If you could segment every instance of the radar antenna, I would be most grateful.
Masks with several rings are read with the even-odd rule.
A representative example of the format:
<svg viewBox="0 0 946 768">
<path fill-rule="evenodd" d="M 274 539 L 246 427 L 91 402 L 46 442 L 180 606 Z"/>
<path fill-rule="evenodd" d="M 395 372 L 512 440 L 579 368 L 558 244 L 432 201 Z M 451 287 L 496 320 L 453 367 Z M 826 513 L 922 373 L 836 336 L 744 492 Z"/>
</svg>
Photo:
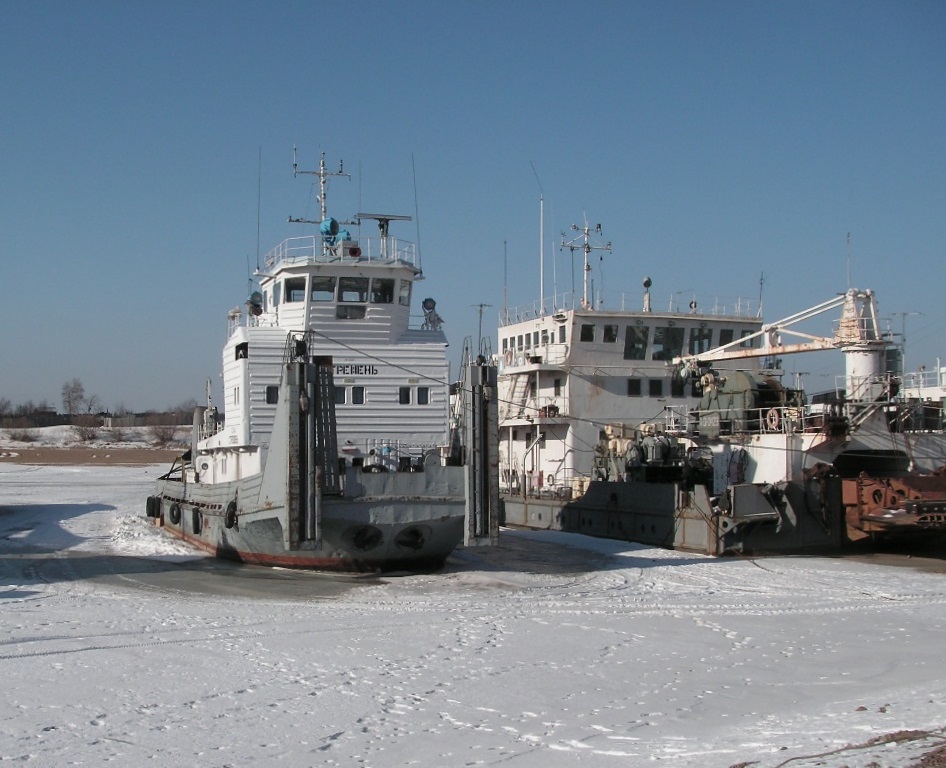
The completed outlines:
<svg viewBox="0 0 946 768">
<path fill-rule="evenodd" d="M 362 219 L 368 219 L 377 221 L 379 229 L 381 241 L 381 257 L 386 259 L 389 255 L 389 226 L 391 221 L 412 221 L 411 216 L 384 214 L 362 213 L 356 214 L 356 224 L 360 226 Z M 395 252 L 393 248 L 391 250 Z"/>
</svg>

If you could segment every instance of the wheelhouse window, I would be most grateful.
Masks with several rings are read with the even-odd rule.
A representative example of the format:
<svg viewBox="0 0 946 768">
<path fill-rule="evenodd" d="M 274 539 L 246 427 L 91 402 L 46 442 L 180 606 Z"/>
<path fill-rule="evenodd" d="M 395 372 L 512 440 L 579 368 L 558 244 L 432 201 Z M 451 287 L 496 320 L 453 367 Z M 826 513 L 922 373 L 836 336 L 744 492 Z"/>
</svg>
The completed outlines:
<svg viewBox="0 0 946 768">
<path fill-rule="evenodd" d="M 417 405 L 428 405 L 430 401 L 430 388 L 426 386 L 421 386 L 417 388 Z"/>
<path fill-rule="evenodd" d="M 334 387 L 334 400 L 336 405 L 342 405 L 346 403 L 346 398 L 347 392 L 346 388 L 342 386 L 337 386 L 339 387 Z"/>
<path fill-rule="evenodd" d="M 691 328 L 690 334 L 689 353 L 695 355 L 703 353 L 712 348 L 712 341 L 713 329 L 706 327 Z"/>
<path fill-rule="evenodd" d="M 642 326 L 634 325 L 626 327 L 626 332 L 624 350 L 624 359 L 631 360 L 645 360 L 649 335 L 649 326 Z"/>
<path fill-rule="evenodd" d="M 627 381 L 627 395 L 630 397 L 638 397 L 642 396 L 642 380 L 639 378 L 629 378 Z"/>
<path fill-rule="evenodd" d="M 605 324 L 603 330 L 603 341 L 606 343 L 616 343 L 618 336 L 618 325 Z"/>
<path fill-rule="evenodd" d="M 580 342 L 594 342 L 595 338 L 595 324 L 582 324 L 580 328 Z"/>
<path fill-rule="evenodd" d="M 339 278 L 338 289 L 338 299 L 342 302 L 357 302 L 366 303 L 368 299 L 369 279 L 365 277 L 359 277 L 343 276 Z"/>
<path fill-rule="evenodd" d="M 562 324 L 559 328 L 559 343 L 565 344 L 567 337 L 566 326 Z"/>
<path fill-rule="evenodd" d="M 719 345 L 723 346 L 730 343 L 734 340 L 734 329 L 730 328 L 720 329 L 719 340 Z"/>
<path fill-rule="evenodd" d="M 389 304 L 394 302 L 395 280 L 390 278 L 373 278 L 371 282 L 371 303 L 378 304 Z"/>
<path fill-rule="evenodd" d="M 660 326 L 655 329 L 652 360 L 669 361 L 682 354 L 684 338 L 684 328 L 676 326 Z"/>
<path fill-rule="evenodd" d="M 351 386 L 351 400 L 352 404 L 360 405 L 366 403 L 365 394 L 365 386 Z"/>
<path fill-rule="evenodd" d="M 306 277 L 295 277 L 285 279 L 285 294 L 287 302 L 301 302 L 305 301 L 306 291 Z"/>
<path fill-rule="evenodd" d="M 750 330 L 743 330 L 741 333 L 741 338 L 743 339 L 740 344 L 740 347 L 747 348 L 752 348 L 754 345 L 754 339 L 745 338 L 751 335 L 754 332 Z"/>
<path fill-rule="evenodd" d="M 411 404 L 411 388 L 408 386 L 399 387 L 399 404 L 403 405 L 407 405 Z"/>
<path fill-rule="evenodd" d="M 662 397 L 663 393 L 663 379 L 649 379 L 648 383 L 649 385 L 649 395 L 652 397 Z"/>
<path fill-rule="evenodd" d="M 334 300 L 335 296 L 336 278 L 333 276 L 313 276 L 311 286 L 311 300 L 315 302 L 330 302 Z"/>
<path fill-rule="evenodd" d="M 265 391 L 265 402 L 268 404 L 273 405 L 278 403 L 279 389 L 278 385 L 267 385 Z"/>
<path fill-rule="evenodd" d="M 670 381 L 670 394 L 672 398 L 682 398 L 686 397 L 687 384 L 689 381 L 689 376 L 681 377 L 678 373 L 672 375 Z"/>
<path fill-rule="evenodd" d="M 399 287 L 399 304 L 403 306 L 410 306 L 411 288 L 411 282 L 406 280 L 401 280 Z"/>
<path fill-rule="evenodd" d="M 366 306 L 354 304 L 347 305 L 343 304 L 338 304 L 336 307 L 336 319 L 364 319 L 366 315 Z"/>
</svg>

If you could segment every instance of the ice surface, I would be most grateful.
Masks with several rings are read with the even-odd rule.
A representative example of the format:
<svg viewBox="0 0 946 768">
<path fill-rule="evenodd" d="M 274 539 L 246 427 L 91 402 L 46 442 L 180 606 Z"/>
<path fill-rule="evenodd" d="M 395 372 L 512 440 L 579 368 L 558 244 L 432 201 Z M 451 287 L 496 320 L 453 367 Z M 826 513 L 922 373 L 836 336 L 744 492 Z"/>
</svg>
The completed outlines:
<svg viewBox="0 0 946 768">
<path fill-rule="evenodd" d="M 273 766 L 651 766 L 884 766 L 906 768 L 946 741 L 946 685 L 942 662 L 946 622 L 946 573 L 826 558 L 716 559 L 579 536 L 504 531 L 497 550 L 459 550 L 440 574 L 349 580 L 234 566 L 205 558 L 147 525 L 143 502 L 162 467 L 38 467 L 0 464 L 0 760 L 34 765 Z"/>
</svg>

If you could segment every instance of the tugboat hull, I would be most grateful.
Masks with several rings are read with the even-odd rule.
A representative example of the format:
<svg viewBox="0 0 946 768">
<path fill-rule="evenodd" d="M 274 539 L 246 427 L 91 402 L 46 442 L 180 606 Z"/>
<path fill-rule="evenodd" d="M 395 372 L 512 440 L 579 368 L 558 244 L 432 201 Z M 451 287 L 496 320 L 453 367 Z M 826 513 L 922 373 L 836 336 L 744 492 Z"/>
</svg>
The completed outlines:
<svg viewBox="0 0 946 768">
<path fill-rule="evenodd" d="M 350 468 L 346 474 L 346 495 L 322 498 L 317 527 L 313 527 L 304 512 L 291 503 L 260 501 L 261 478 L 210 486 L 165 479 L 158 481 L 155 495 L 148 500 L 148 515 L 167 532 L 214 555 L 262 565 L 357 572 L 434 569 L 440 567 L 463 537 L 465 514 L 465 468 L 437 466 L 421 472 L 374 474 Z"/>
<path fill-rule="evenodd" d="M 411 326 L 411 297 L 423 274 L 416 245 L 389 235 L 390 222 L 411 220 L 401 215 L 360 213 L 346 220 L 348 227 L 377 222 L 380 237 L 355 237 L 327 214 L 326 197 L 328 179 L 347 175 L 328 171 L 322 154 L 317 173 L 319 181 L 320 234 L 288 239 L 266 254 L 256 273 L 260 288 L 227 314 L 228 330 L 222 354 L 223 415 L 213 406 L 209 381 L 206 406 L 195 407 L 191 446 L 158 481 L 147 501 L 147 517 L 169 533 L 214 555 L 273 566 L 351 571 L 426 570 L 439 567 L 461 542 L 487 545 L 498 539 L 497 510 L 495 369 L 467 353 L 461 381 L 450 384 L 446 337 L 434 298 L 423 298 L 424 323 Z"/>
</svg>

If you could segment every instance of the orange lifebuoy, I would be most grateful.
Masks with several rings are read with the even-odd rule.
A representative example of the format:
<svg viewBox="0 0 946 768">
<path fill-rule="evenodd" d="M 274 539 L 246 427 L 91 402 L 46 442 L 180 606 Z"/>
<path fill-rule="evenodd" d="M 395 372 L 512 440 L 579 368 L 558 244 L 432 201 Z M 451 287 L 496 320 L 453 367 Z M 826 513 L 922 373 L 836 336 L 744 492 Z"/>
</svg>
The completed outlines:
<svg viewBox="0 0 946 768">
<path fill-rule="evenodd" d="M 769 428 L 776 431 L 779 427 L 780 419 L 779 411 L 775 408 L 771 408 L 766 415 L 766 422 Z"/>
</svg>

